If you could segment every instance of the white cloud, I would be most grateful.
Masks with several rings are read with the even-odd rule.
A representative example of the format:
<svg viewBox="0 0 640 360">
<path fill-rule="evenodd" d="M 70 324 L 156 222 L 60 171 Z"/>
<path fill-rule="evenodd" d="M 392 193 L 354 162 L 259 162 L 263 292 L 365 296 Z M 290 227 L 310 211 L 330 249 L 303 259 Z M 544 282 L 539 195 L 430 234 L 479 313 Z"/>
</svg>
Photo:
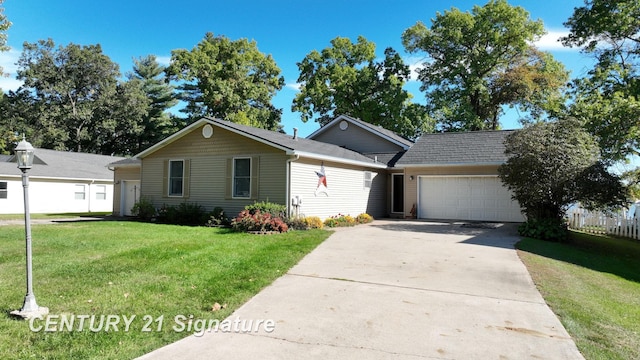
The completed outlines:
<svg viewBox="0 0 640 360">
<path fill-rule="evenodd" d="M 9 51 L 5 52 L 0 52 L 0 65 L 3 69 L 4 72 L 9 74 L 8 78 L 4 76 L 0 77 L 0 89 L 5 92 L 9 90 L 16 90 L 24 83 L 21 81 L 16 79 L 18 66 L 16 64 L 21 54 L 22 53 L 14 49 L 10 49 Z"/>
<path fill-rule="evenodd" d="M 300 83 L 288 83 L 290 84 L 286 84 L 285 87 L 296 91 L 300 91 L 302 84 Z"/>
<path fill-rule="evenodd" d="M 158 63 L 159 64 L 163 66 L 170 66 L 171 56 L 158 56 L 157 54 L 156 59 Z"/>
<path fill-rule="evenodd" d="M 570 33 L 565 30 L 548 30 L 547 33 L 533 44 L 541 50 L 548 51 L 556 50 L 555 51 L 561 50 L 568 51 L 575 51 L 577 50 L 568 47 L 564 47 L 559 40 L 562 37 L 566 36 Z"/>
</svg>

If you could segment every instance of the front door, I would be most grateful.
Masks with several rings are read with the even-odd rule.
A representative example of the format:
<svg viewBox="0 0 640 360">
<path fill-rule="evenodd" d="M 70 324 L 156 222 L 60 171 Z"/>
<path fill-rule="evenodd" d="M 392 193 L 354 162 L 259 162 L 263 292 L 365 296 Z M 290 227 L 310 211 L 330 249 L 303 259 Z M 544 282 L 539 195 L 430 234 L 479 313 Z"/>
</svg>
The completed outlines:
<svg viewBox="0 0 640 360">
<path fill-rule="evenodd" d="M 392 174 L 392 213 L 404 213 L 404 174 Z"/>
<path fill-rule="evenodd" d="M 140 195 L 140 180 L 127 180 L 123 182 L 124 186 L 123 187 L 123 210 L 120 212 L 126 216 L 131 216 L 133 215 L 131 211 L 135 203 L 139 201 Z"/>
</svg>

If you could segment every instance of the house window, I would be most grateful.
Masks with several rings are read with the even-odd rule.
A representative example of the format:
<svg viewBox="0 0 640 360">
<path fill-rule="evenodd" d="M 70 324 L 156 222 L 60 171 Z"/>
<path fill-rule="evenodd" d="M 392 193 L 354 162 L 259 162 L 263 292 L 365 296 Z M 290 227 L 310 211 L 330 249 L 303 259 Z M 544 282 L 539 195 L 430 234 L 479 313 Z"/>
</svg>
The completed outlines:
<svg viewBox="0 0 640 360">
<path fill-rule="evenodd" d="M 106 185 L 96 185 L 96 200 L 106 200 Z"/>
<path fill-rule="evenodd" d="M 242 198 L 249 198 L 251 194 L 251 158 L 233 158 L 233 197 Z"/>
<path fill-rule="evenodd" d="M 85 185 L 75 185 L 75 199 L 78 200 L 85 200 Z"/>
<path fill-rule="evenodd" d="M 0 182 L 0 199 L 7 199 L 8 193 L 7 187 L 8 188 L 7 182 Z"/>
<path fill-rule="evenodd" d="M 184 177 L 184 160 L 170 160 L 169 163 L 168 196 L 182 196 L 184 188 L 183 189 Z"/>
<path fill-rule="evenodd" d="M 366 189 L 370 189 L 372 185 L 372 179 L 373 177 L 371 172 L 369 171 L 365 171 L 364 174 L 364 188 Z"/>
</svg>

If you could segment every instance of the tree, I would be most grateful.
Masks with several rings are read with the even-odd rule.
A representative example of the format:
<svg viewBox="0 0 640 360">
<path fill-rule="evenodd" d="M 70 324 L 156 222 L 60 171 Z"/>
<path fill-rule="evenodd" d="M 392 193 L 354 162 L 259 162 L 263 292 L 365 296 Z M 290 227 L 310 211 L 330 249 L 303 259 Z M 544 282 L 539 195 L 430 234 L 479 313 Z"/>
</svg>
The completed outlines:
<svg viewBox="0 0 640 360">
<path fill-rule="evenodd" d="M 147 113 L 143 118 L 141 124 L 142 130 L 135 146 L 135 153 L 139 152 L 156 143 L 168 136 L 176 130 L 173 124 L 171 116 L 167 111 L 179 102 L 174 93 L 174 88 L 165 77 L 165 68 L 158 63 L 155 55 L 150 55 L 134 61 L 133 73 L 128 74 L 129 82 L 139 82 L 142 90 L 149 101 Z"/>
<path fill-rule="evenodd" d="M 426 92 L 429 114 L 436 119 L 443 130 L 468 130 L 499 129 L 499 117 L 503 114 L 503 106 L 521 106 L 535 117 L 540 118 L 542 114 L 557 111 L 563 102 L 561 90 L 568 80 L 568 74 L 564 67 L 549 54 L 537 50 L 532 43 L 545 33 L 541 20 L 533 21 L 523 8 L 510 6 L 505 0 L 492 0 L 483 6 L 474 6 L 471 12 L 462 12 L 456 8 L 437 14 L 429 29 L 420 21 L 402 34 L 403 45 L 411 53 L 425 52 L 427 57 L 419 72 L 419 79 L 422 83 L 421 90 Z"/>
<path fill-rule="evenodd" d="M 619 176 L 609 173 L 605 164 L 600 157 L 600 151 L 596 141 L 583 127 L 581 122 L 572 118 L 552 122 L 532 124 L 507 136 L 505 143 L 508 161 L 499 167 L 499 175 L 502 181 L 513 193 L 513 198 L 519 202 L 529 224 L 542 222 L 557 228 L 561 227 L 563 216 L 570 205 L 579 202 L 589 209 L 619 206 L 627 202 L 627 194 Z"/>
<path fill-rule="evenodd" d="M 42 111 L 38 114 L 42 121 L 51 122 L 55 128 L 63 129 L 64 134 L 53 147 L 67 150 L 95 152 L 99 150 L 99 145 L 92 141 L 92 132 L 98 125 L 100 119 L 95 116 L 97 110 L 109 97 L 114 96 L 119 75 L 118 66 L 102 53 L 100 45 L 83 46 L 74 44 L 56 48 L 52 39 L 31 43 L 25 42 L 23 52 L 18 62 L 18 79 L 24 81 L 23 89 L 36 99 Z"/>
<path fill-rule="evenodd" d="M 346 114 L 370 123 L 384 127 L 408 138 L 416 138 L 423 132 L 432 132 L 433 128 L 422 106 L 411 102 L 412 95 L 402 88 L 410 76 L 410 69 L 392 47 L 385 50 L 385 58 L 381 61 L 375 61 L 375 44 L 360 36 L 355 44 L 347 38 L 337 37 L 331 41 L 331 46 L 319 52 L 313 49 L 298 65 L 300 74 L 298 81 L 302 87 L 293 102 L 292 111 L 300 111 L 303 123 L 315 117 L 322 127 L 339 115 Z"/>
<path fill-rule="evenodd" d="M 0 52 L 8 51 L 10 49 L 7 44 L 7 33 L 6 33 L 12 24 L 7 18 L 4 12 L 4 7 L 1 6 L 5 0 L 0 0 Z M 0 76 L 5 75 L 2 67 L 0 65 Z"/>
<path fill-rule="evenodd" d="M 203 116 L 210 116 L 272 130 L 280 129 L 281 110 L 274 107 L 271 102 L 273 96 L 284 86 L 284 79 L 280 74 L 280 70 L 271 56 L 263 54 L 258 50 L 256 42 L 243 39 L 232 41 L 223 36 L 215 36 L 211 33 L 207 33 L 202 41 L 190 51 L 182 49 L 172 51 L 172 61 L 166 72 L 171 79 L 183 82 L 179 89 L 181 93 L 181 99 L 188 103 L 184 110 L 191 121 Z"/>
<path fill-rule="evenodd" d="M 573 14 L 565 24 L 570 30 L 570 34 L 562 39 L 564 45 L 582 47 L 583 52 L 593 56 L 598 62 L 585 78 L 575 80 L 572 88 L 573 102 L 570 111 L 571 115 L 584 119 L 586 128 L 598 139 L 604 156 L 611 161 L 621 160 L 632 154 L 639 154 L 640 136 L 640 81 L 639 77 L 640 67 L 640 3 L 636 0 L 585 0 L 585 6 L 576 8 Z"/>
</svg>

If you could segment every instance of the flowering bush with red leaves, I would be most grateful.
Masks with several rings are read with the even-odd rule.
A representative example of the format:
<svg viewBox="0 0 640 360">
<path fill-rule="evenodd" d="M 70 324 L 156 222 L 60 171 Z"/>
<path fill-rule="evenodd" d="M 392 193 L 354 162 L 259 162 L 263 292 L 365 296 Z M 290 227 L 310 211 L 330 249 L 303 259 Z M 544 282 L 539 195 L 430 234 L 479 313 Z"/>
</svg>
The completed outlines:
<svg viewBox="0 0 640 360">
<path fill-rule="evenodd" d="M 252 211 L 248 210 L 244 210 L 239 213 L 237 217 L 232 220 L 232 226 L 236 231 L 251 232 L 259 232 L 263 233 L 272 232 L 288 232 L 288 226 L 280 217 L 274 217 L 268 213 L 262 213 L 258 210 Z"/>
</svg>

